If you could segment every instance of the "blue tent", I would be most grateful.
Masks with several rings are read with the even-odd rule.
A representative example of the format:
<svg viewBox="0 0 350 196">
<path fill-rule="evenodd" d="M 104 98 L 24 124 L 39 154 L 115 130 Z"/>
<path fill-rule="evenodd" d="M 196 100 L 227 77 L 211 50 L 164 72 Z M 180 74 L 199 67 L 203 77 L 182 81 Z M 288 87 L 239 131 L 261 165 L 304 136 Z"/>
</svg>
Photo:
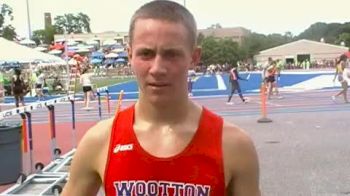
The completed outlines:
<svg viewBox="0 0 350 196">
<path fill-rule="evenodd" d="M 21 66 L 19 62 L 17 61 L 2 61 L 2 63 L 0 63 L 1 67 L 4 68 L 19 68 Z"/>
<path fill-rule="evenodd" d="M 98 64 L 102 63 L 102 59 L 99 59 L 95 58 L 90 61 L 92 64 Z"/>
<path fill-rule="evenodd" d="M 111 58 L 109 58 L 105 60 L 104 63 L 105 64 L 114 64 L 115 62 L 115 60 Z"/>
<path fill-rule="evenodd" d="M 99 58 L 97 59 L 102 59 L 104 57 L 104 53 L 100 52 L 93 52 L 91 55 L 92 58 L 94 59 Z"/>
<path fill-rule="evenodd" d="M 123 58 L 118 58 L 118 60 L 117 58 L 115 62 L 119 63 L 123 63 L 127 61 Z"/>
</svg>

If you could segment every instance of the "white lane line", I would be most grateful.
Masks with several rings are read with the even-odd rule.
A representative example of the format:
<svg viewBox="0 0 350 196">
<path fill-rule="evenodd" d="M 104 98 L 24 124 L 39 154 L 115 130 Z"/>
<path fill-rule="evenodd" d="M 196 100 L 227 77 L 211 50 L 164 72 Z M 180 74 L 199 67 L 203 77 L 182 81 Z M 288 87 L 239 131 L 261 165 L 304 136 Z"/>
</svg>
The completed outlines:
<svg viewBox="0 0 350 196">
<path fill-rule="evenodd" d="M 218 88 L 218 90 L 226 90 L 227 88 L 223 79 L 221 75 L 216 75 L 217 82 Z"/>
</svg>

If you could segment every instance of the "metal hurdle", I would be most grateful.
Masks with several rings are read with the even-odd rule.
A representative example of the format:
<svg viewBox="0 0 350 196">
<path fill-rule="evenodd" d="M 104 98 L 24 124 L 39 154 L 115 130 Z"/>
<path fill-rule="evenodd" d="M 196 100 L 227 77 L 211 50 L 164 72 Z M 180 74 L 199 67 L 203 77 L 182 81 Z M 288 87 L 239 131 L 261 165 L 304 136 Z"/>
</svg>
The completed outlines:
<svg viewBox="0 0 350 196">
<path fill-rule="evenodd" d="M 39 168 L 44 166 L 42 163 L 37 163 L 35 167 L 36 167 L 38 173 L 32 174 L 27 177 L 21 176 L 15 185 L 11 187 L 4 192 L 0 194 L 0 196 L 7 195 L 7 196 L 14 195 L 59 195 L 68 179 L 69 171 L 69 167 L 73 157 L 76 150 L 75 148 L 64 155 L 57 158 L 44 168 Z"/>
<path fill-rule="evenodd" d="M 23 195 L 27 195 L 25 196 L 31 195 L 35 196 L 48 195 L 59 195 L 67 181 L 68 175 L 69 174 L 61 173 L 44 173 L 40 174 L 33 174 L 27 177 L 27 179 L 23 181 L 19 180 L 16 184 L 8 189 L 4 192 L 0 194 L 0 196 Z"/>
<path fill-rule="evenodd" d="M 51 173 L 67 173 L 68 175 L 70 165 L 76 150 L 75 148 L 64 155 L 60 157 L 53 161 L 44 168 L 41 170 L 38 171 L 44 173 L 46 172 Z"/>
<path fill-rule="evenodd" d="M 0 196 L 23 195 L 59 195 L 68 179 L 70 165 L 76 150 L 75 148 L 64 155 L 60 155 L 61 152 L 55 141 L 55 123 L 54 104 L 63 101 L 69 100 L 72 105 L 72 122 L 73 128 L 72 132 L 73 140 L 73 146 L 76 147 L 75 128 L 75 115 L 74 100 L 70 97 L 61 97 L 63 98 L 36 103 L 9 111 L 0 112 L 0 120 L 16 114 L 20 114 L 23 121 L 27 120 L 27 122 L 24 126 L 22 136 L 23 134 L 23 148 L 27 148 L 29 143 L 30 155 L 30 172 L 32 172 L 33 164 L 32 151 L 33 147 L 32 134 L 31 111 L 36 109 L 45 107 L 46 106 L 49 112 L 49 117 L 51 136 L 51 143 L 53 155 L 53 161 L 45 167 L 41 162 L 34 165 L 37 172 L 26 177 L 25 174 L 21 174 L 16 184 L 0 194 Z M 117 111 L 120 109 L 120 103 L 123 95 L 119 96 Z M 104 195 L 103 189 L 101 188 L 98 194 L 100 196 Z M 107 96 L 107 104 L 109 108 L 109 98 Z M 104 89 L 108 95 L 108 91 Z"/>
<path fill-rule="evenodd" d="M 28 171 L 27 171 L 23 168 L 27 168 L 22 165 L 22 172 L 25 173 L 32 173 L 33 169 L 33 147 L 32 128 L 32 124 L 31 111 L 42 108 L 46 106 L 49 108 L 53 108 L 54 104 L 72 99 L 71 96 L 65 96 L 63 97 L 62 97 L 46 101 L 38 102 L 17 108 L 15 108 L 1 112 L 0 113 L 0 120 L 3 120 L 12 116 L 19 115 L 21 116 L 22 120 L 22 151 L 24 159 L 24 163 L 28 163 L 28 161 L 26 161 L 28 155 L 28 145 L 29 147 L 29 157 L 30 161 L 29 162 L 30 166 Z M 53 153 L 59 154 L 60 149 L 56 148 L 54 150 L 53 148 Z M 50 120 L 54 120 L 54 114 L 51 114 L 51 110 L 50 112 Z M 54 124 L 51 125 L 52 129 L 53 128 Z"/>
<path fill-rule="evenodd" d="M 109 91 L 107 87 L 101 87 L 96 90 L 96 93 L 98 97 L 98 105 L 99 117 L 101 121 L 102 119 L 102 106 L 101 99 L 102 93 L 106 93 L 106 102 L 108 115 L 110 116 L 111 111 L 110 106 L 110 96 Z"/>
</svg>

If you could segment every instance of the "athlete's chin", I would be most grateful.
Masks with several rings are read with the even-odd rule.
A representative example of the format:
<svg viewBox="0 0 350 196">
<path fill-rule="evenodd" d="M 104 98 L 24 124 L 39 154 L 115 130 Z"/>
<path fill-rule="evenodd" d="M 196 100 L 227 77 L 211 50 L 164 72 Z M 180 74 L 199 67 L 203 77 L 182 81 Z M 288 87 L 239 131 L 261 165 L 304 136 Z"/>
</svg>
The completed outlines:
<svg viewBox="0 0 350 196">
<path fill-rule="evenodd" d="M 167 105 L 171 104 L 172 100 L 173 102 L 172 97 L 163 95 L 164 96 L 158 95 L 152 95 L 150 96 L 149 97 L 149 101 L 151 104 L 159 106 L 163 105 Z"/>
</svg>

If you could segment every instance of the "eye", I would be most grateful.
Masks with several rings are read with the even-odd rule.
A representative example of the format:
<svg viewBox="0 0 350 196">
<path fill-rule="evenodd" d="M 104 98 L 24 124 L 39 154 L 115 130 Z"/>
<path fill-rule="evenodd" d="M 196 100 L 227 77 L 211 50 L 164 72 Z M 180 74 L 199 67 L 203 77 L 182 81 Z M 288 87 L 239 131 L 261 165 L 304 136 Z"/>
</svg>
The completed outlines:
<svg viewBox="0 0 350 196">
<path fill-rule="evenodd" d="M 182 54 L 178 51 L 174 50 L 167 50 L 169 51 L 165 51 L 163 55 L 164 55 L 165 58 L 175 58 L 181 55 Z"/>
<path fill-rule="evenodd" d="M 143 49 L 137 52 L 137 56 L 140 56 L 138 57 L 149 59 L 147 58 L 152 58 L 155 54 L 152 50 L 148 49 Z"/>
</svg>

